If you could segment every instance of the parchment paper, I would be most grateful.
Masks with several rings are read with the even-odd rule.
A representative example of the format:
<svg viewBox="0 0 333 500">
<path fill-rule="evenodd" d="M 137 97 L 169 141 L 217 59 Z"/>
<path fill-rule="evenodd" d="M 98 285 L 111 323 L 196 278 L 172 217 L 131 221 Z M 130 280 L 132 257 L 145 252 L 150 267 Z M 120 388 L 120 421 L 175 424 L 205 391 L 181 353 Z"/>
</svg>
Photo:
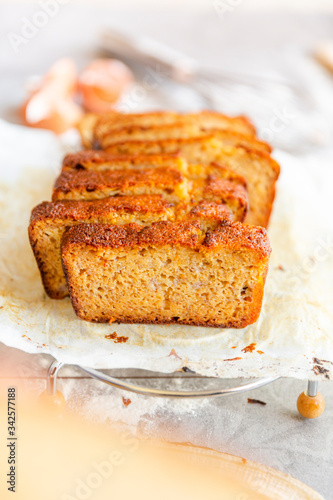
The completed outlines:
<svg viewBox="0 0 333 500">
<path fill-rule="evenodd" d="M 260 318 L 255 324 L 243 329 L 220 329 L 182 326 L 122 325 L 95 325 L 78 319 L 73 312 L 69 299 L 58 301 L 51 300 L 44 293 L 39 274 L 27 237 L 27 229 L 31 208 L 41 201 L 50 200 L 52 184 L 60 168 L 61 160 L 71 142 L 70 137 L 59 139 L 48 131 L 30 130 L 0 121 L 0 168 L 1 172 L 0 191 L 0 341 L 28 352 L 45 352 L 66 363 L 97 368 L 141 368 L 163 372 L 170 372 L 186 368 L 203 375 L 226 377 L 258 377 L 276 375 L 300 378 L 330 379 L 333 368 L 333 230 L 331 206 L 332 202 L 333 169 L 330 151 L 313 154 L 305 159 L 297 159 L 281 152 L 274 153 L 282 168 L 275 206 L 269 230 L 269 234 L 273 250 L 266 285 L 264 302 Z M 120 336 L 128 337 L 127 342 L 117 342 Z M 105 338 L 115 332 L 116 338 Z"/>
</svg>

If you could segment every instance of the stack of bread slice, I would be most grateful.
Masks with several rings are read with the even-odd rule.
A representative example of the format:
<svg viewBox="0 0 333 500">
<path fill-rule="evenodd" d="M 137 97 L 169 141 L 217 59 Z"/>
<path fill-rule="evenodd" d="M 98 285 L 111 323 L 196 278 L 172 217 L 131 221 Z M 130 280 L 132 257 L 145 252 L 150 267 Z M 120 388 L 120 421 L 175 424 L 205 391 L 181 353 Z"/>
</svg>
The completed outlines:
<svg viewBox="0 0 333 500">
<path fill-rule="evenodd" d="M 29 229 L 29 236 L 47 294 L 52 298 L 60 299 L 70 295 L 75 312 L 82 319 L 98 322 L 162 323 L 241 328 L 256 321 L 260 312 L 270 251 L 266 228 L 271 211 L 280 166 L 270 157 L 270 146 L 256 138 L 253 125 L 244 117 L 228 117 L 219 113 L 206 111 L 190 114 L 163 112 L 128 114 L 86 115 L 79 127 L 83 144 L 88 149 L 65 157 L 61 172 L 55 183 L 51 202 L 44 202 L 33 209 Z"/>
</svg>

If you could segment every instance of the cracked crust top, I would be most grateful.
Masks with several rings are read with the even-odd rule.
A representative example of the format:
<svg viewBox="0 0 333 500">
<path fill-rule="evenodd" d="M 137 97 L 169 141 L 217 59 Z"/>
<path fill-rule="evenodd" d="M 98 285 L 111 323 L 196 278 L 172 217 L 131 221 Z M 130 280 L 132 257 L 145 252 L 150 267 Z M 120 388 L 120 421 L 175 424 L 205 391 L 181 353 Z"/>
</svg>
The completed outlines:
<svg viewBox="0 0 333 500">
<path fill-rule="evenodd" d="M 174 205 L 163 199 L 161 195 L 139 195 L 137 196 L 130 196 L 110 197 L 97 200 L 77 200 L 73 201 L 69 200 L 65 200 L 53 202 L 44 202 L 35 207 L 32 212 L 30 221 L 35 222 L 47 219 L 57 219 L 78 221 L 102 217 L 112 212 L 134 214 L 134 213 L 143 214 L 164 214 L 170 212 Z"/>
<path fill-rule="evenodd" d="M 63 246 L 83 244 L 102 249 L 106 247 L 113 248 L 131 248 L 136 247 L 181 245 L 204 251 L 216 251 L 222 248 L 229 248 L 235 250 L 252 250 L 260 253 L 262 258 L 269 257 L 271 249 L 266 230 L 260 227 L 228 222 L 205 234 L 201 229 L 199 221 L 182 221 L 178 222 L 160 221 L 143 228 L 137 224 L 129 224 L 121 226 L 102 224 L 89 224 L 76 226 L 68 230 L 63 239 Z"/>
<path fill-rule="evenodd" d="M 88 171 L 84 170 L 74 171 L 65 171 L 60 174 L 56 181 L 52 197 L 53 201 L 60 199 L 72 192 L 86 192 L 91 193 L 95 191 L 111 189 L 118 190 L 122 192 L 133 187 L 138 188 L 142 186 L 150 186 L 159 188 L 172 190 L 184 181 L 184 176 L 178 169 L 160 167 L 162 168 L 135 170 L 133 169 L 108 171 Z"/>
<path fill-rule="evenodd" d="M 140 167 L 146 166 L 150 168 L 167 166 L 182 169 L 186 167 L 186 161 L 182 158 L 176 155 L 118 155 L 110 154 L 104 151 L 94 150 L 79 151 L 81 152 L 67 154 L 64 159 L 63 162 L 62 170 L 84 170 L 104 168 L 106 169 L 111 166 L 115 169 L 116 165 L 119 169 L 123 168 Z"/>
</svg>

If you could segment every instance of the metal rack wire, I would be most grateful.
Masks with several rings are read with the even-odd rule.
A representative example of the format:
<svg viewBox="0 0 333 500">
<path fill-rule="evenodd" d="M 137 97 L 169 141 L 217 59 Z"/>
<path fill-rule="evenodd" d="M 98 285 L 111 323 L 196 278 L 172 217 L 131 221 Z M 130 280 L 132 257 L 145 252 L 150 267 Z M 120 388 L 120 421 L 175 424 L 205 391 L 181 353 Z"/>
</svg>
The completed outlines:
<svg viewBox="0 0 333 500">
<path fill-rule="evenodd" d="M 125 390 L 130 392 L 147 396 L 168 398 L 187 399 L 191 398 L 195 399 L 213 397 L 223 397 L 250 391 L 272 383 L 281 378 L 280 376 L 272 377 L 265 377 L 243 384 L 228 388 L 189 391 L 181 390 L 177 391 L 151 388 L 138 385 L 105 374 L 97 370 L 76 365 L 74 366 L 92 378 L 122 390 Z M 309 380 L 307 391 L 301 394 L 299 399 L 304 396 L 301 406 L 298 403 L 298 409 L 301 414 L 307 418 L 315 418 L 321 414 L 324 410 L 325 405 L 322 396 L 318 392 L 318 382 Z M 56 360 L 51 363 L 47 373 L 47 394 L 52 397 L 56 395 L 57 391 L 57 382 L 59 371 L 65 364 Z M 309 416 L 309 404 L 312 405 L 312 412 L 314 416 Z M 316 400 L 318 395 L 323 400 L 318 403 Z M 321 411 L 315 408 L 321 405 Z"/>
</svg>

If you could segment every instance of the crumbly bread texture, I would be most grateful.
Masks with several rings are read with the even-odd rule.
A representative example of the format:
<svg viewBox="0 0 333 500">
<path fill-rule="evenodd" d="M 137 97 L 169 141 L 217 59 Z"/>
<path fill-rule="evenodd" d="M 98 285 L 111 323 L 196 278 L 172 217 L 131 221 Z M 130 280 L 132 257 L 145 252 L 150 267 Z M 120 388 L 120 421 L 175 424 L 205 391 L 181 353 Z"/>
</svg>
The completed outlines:
<svg viewBox="0 0 333 500">
<path fill-rule="evenodd" d="M 160 112 L 138 113 L 110 113 L 102 115 L 96 115 L 90 114 L 85 116 L 79 125 L 79 129 L 84 147 L 92 149 L 100 148 L 104 137 L 112 133 L 116 133 L 122 129 L 132 127 L 151 128 L 157 126 L 170 126 L 174 125 L 187 127 L 192 125 L 203 131 L 215 129 L 220 130 L 225 130 L 248 136 L 255 135 L 255 128 L 251 122 L 244 116 L 230 117 L 214 111 L 203 111 L 196 113 L 183 114 L 171 111 L 160 111 Z"/>
<path fill-rule="evenodd" d="M 270 247 L 266 232 L 263 228 L 236 223 L 226 223 L 207 233 L 202 230 L 198 221 L 165 222 L 143 227 L 137 224 L 121 225 L 87 224 L 73 227 L 64 234 L 62 242 L 62 259 L 74 310 L 79 317 L 85 320 L 97 322 L 148 323 L 173 323 L 202 326 L 242 328 L 256 321 L 259 315 L 262 301 L 265 277 L 267 272 Z"/>
<path fill-rule="evenodd" d="M 131 141 L 156 141 L 170 139 L 187 139 L 193 137 L 206 136 L 214 132 L 214 134 L 224 146 L 244 146 L 255 150 L 264 151 L 269 153 L 273 150 L 267 143 L 260 141 L 253 135 L 246 135 L 233 131 L 222 129 L 223 130 L 202 127 L 199 123 L 196 122 L 192 123 L 182 123 L 161 125 L 152 127 L 133 126 L 116 130 L 112 130 L 95 140 L 95 144 L 99 146 L 104 150 L 111 145 L 118 142 Z"/>
<path fill-rule="evenodd" d="M 191 164 L 199 163 L 206 165 L 216 162 L 246 179 L 249 201 L 249 208 L 245 222 L 254 225 L 267 227 L 269 220 L 275 195 L 275 185 L 279 175 L 280 169 L 278 164 L 268 153 L 243 147 L 224 146 L 214 134 L 207 136 L 186 139 L 172 139 L 161 141 L 128 141 L 114 144 L 107 148 L 107 152 L 113 155 L 137 155 L 177 154 L 183 157 Z"/>
</svg>

